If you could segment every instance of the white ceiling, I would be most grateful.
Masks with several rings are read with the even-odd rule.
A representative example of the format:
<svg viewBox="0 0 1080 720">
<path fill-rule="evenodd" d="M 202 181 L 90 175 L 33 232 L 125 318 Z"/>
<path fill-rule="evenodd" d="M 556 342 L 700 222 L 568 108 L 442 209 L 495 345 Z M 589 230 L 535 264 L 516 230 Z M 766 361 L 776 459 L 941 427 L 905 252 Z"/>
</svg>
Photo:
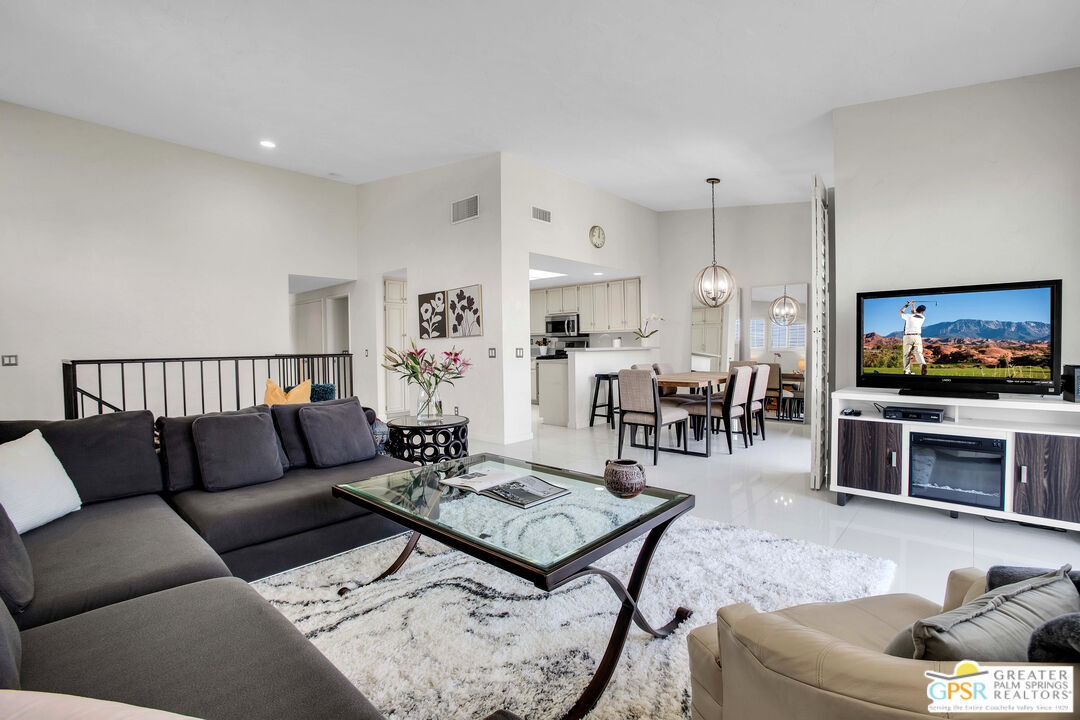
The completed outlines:
<svg viewBox="0 0 1080 720">
<path fill-rule="evenodd" d="M 708 206 L 705 177 L 719 174 L 718 204 L 731 205 L 804 200 L 812 171 L 832 180 L 831 110 L 840 106 L 1080 66 L 1080 3 L 1075 0 L 833 0 L 801 3 L 790 0 L 547 0 L 489 0 L 361 2 L 279 0 L 194 2 L 179 0 L 6 0 L 0 4 L 0 98 L 243 159 L 358 183 L 503 150 L 657 210 Z M 276 151 L 258 147 L 262 137 L 277 141 Z"/>
<path fill-rule="evenodd" d="M 561 273 L 560 277 L 549 278 L 530 281 L 530 289 L 535 289 L 593 283 L 630 278 L 636 275 L 604 266 L 596 265 L 545 255 L 530 253 L 529 258 L 529 267 L 533 269 Z"/>
</svg>

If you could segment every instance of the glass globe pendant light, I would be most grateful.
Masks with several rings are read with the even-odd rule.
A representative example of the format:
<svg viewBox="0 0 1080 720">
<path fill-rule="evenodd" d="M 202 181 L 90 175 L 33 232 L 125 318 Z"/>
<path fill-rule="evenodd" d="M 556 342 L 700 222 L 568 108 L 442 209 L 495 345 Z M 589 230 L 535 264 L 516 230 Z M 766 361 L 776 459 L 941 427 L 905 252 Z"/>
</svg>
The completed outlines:
<svg viewBox="0 0 1080 720">
<path fill-rule="evenodd" d="M 698 273 L 694 283 L 694 294 L 699 303 L 707 307 L 720 307 L 729 301 L 734 295 L 736 288 L 735 280 L 730 272 L 724 267 L 717 264 L 716 255 L 715 185 L 721 181 L 717 178 L 709 178 L 705 181 L 711 185 L 712 197 L 712 264 L 706 267 Z"/>
<path fill-rule="evenodd" d="M 784 294 L 771 302 L 768 312 L 770 318 L 773 323 L 779 326 L 789 326 L 794 323 L 798 316 L 800 308 L 799 303 L 792 297 L 787 294 L 786 283 L 784 286 Z"/>
</svg>

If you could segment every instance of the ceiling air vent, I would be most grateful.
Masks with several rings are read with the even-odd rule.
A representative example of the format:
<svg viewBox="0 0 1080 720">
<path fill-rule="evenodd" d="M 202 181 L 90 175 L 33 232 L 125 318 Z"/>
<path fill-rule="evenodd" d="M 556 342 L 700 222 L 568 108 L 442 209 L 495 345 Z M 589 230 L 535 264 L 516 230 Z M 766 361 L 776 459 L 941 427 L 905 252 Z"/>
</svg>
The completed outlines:
<svg viewBox="0 0 1080 720">
<path fill-rule="evenodd" d="M 547 223 L 551 223 L 551 211 L 534 206 L 532 208 L 532 218 L 535 220 Z"/>
<path fill-rule="evenodd" d="M 458 223 L 473 219 L 478 216 L 478 195 L 476 195 L 452 203 L 452 223 Z"/>
</svg>

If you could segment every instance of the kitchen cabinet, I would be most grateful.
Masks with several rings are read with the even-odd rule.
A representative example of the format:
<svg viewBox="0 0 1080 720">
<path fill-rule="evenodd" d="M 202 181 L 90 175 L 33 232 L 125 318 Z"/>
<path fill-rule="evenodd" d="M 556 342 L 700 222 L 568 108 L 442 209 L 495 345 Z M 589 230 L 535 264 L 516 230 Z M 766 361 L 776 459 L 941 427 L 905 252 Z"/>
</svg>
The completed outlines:
<svg viewBox="0 0 1080 720">
<path fill-rule="evenodd" d="M 691 342 L 692 345 L 691 352 L 705 354 L 705 326 L 701 324 L 693 324 Z"/>
<path fill-rule="evenodd" d="M 608 317 L 606 325 L 606 329 L 612 331 L 620 331 L 625 329 L 625 309 L 624 286 L 623 281 L 607 282 L 607 291 Z"/>
<path fill-rule="evenodd" d="M 546 331 L 545 319 L 547 312 L 546 290 L 536 290 L 530 292 L 530 334 L 544 334 Z"/>
<path fill-rule="evenodd" d="M 705 308 L 696 308 L 692 310 L 692 324 L 701 324 L 705 322 Z"/>
<path fill-rule="evenodd" d="M 537 370 L 538 362 L 534 357 L 531 361 L 531 369 L 530 373 L 531 377 L 531 400 L 532 404 L 538 404 L 538 383 Z"/>
<path fill-rule="evenodd" d="M 546 290 L 546 315 L 554 314 L 563 312 L 562 288 L 554 288 Z"/>
<path fill-rule="evenodd" d="M 562 312 L 579 312 L 579 287 L 573 286 L 571 287 L 565 287 L 561 289 L 561 300 Z"/>
<path fill-rule="evenodd" d="M 1080 437 L 1039 434 L 1016 433 L 1014 437 L 1014 480 L 1013 511 L 1021 514 L 1071 522 L 1080 522 Z"/>
<path fill-rule="evenodd" d="M 901 424 L 866 420 L 844 419 L 838 421 L 838 473 L 836 485 L 856 489 L 899 495 L 901 484 Z"/>
<path fill-rule="evenodd" d="M 623 322 L 623 329 L 632 331 L 641 328 L 641 322 L 640 279 L 635 278 L 623 281 L 623 309 L 624 313 Z"/>
</svg>

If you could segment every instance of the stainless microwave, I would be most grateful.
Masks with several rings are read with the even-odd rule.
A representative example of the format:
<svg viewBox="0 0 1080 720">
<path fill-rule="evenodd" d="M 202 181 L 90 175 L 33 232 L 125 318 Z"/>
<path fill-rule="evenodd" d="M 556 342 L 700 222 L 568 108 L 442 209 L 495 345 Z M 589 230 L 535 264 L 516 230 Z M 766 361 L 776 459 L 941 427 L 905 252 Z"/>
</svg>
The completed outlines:
<svg viewBox="0 0 1080 720">
<path fill-rule="evenodd" d="M 578 335 L 578 314 L 574 313 L 560 313 L 546 316 L 545 325 L 545 334 L 549 336 L 574 336 Z"/>
</svg>

